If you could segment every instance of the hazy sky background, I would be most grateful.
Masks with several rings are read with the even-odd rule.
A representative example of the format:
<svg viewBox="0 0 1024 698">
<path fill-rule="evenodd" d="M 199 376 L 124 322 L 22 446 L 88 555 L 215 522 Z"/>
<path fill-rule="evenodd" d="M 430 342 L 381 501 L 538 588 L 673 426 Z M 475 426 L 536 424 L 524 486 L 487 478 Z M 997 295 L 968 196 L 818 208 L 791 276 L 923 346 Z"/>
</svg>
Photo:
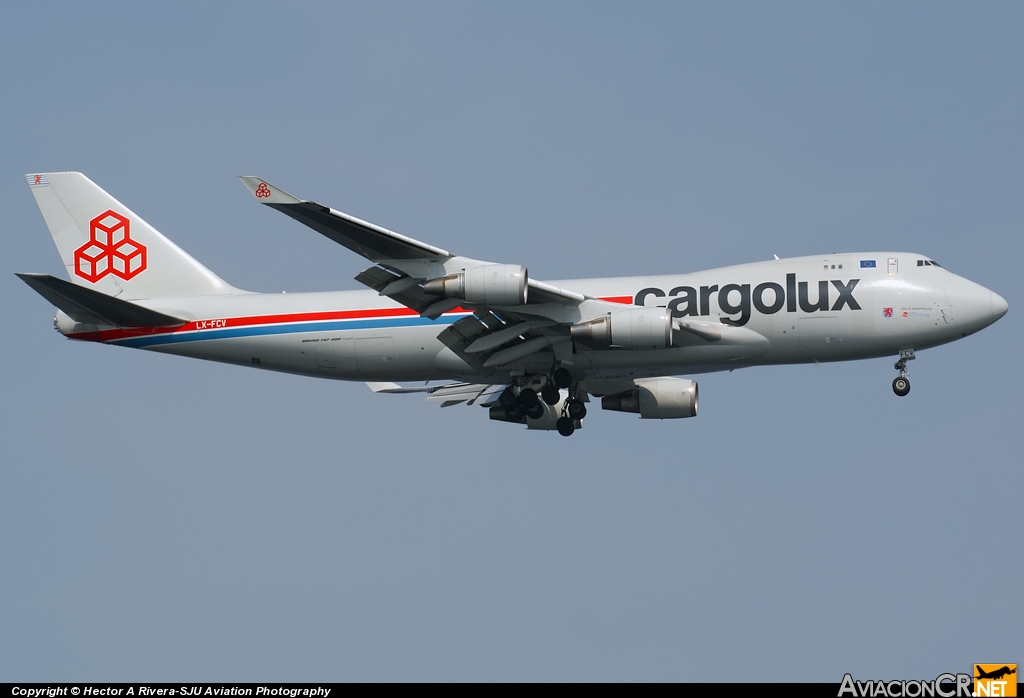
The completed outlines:
<svg viewBox="0 0 1024 698">
<path fill-rule="evenodd" d="M 811 680 L 929 678 L 979 662 L 1024 662 L 1021 542 L 1021 264 L 1024 253 L 1024 6 L 1018 3 L 128 3 L 8 3 L 0 23 L 0 202 L 5 213 L 0 299 L 7 328 L 0 379 L 0 680 L 315 680 L 376 679 Z M 540 279 L 683 272 L 780 256 L 879 249 L 915 250 L 1006 297 L 1011 312 L 977 337 L 921 353 L 910 366 L 914 392 L 902 400 L 891 393 L 892 358 L 846 364 L 752 369 L 700 377 L 701 413 L 696 419 L 660 422 L 596 410 L 572 439 L 491 421 L 479 407 L 440 409 L 413 396 L 373 396 L 363 384 L 321 381 L 65 340 L 52 330 L 53 309 L 12 274 L 64 271 L 22 174 L 60 169 L 82 171 L 232 284 L 258 291 L 354 289 L 365 260 L 252 200 L 235 176 L 257 174 L 291 192 L 468 256 L 524 264 Z"/>
</svg>

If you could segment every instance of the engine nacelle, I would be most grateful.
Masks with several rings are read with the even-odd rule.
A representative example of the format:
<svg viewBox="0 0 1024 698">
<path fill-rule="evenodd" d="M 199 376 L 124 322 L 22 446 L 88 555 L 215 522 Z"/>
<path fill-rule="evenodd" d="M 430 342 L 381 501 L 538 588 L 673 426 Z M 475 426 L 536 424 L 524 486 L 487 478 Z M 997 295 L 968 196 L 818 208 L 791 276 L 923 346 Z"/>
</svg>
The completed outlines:
<svg viewBox="0 0 1024 698">
<path fill-rule="evenodd" d="M 672 346 L 672 320 L 671 313 L 667 308 L 647 307 L 635 307 L 614 311 L 596 319 L 572 325 L 570 330 L 572 338 L 595 343 L 634 349 L 657 348 L 666 348 Z"/>
<path fill-rule="evenodd" d="M 465 271 L 431 280 L 423 284 L 424 291 L 431 294 L 498 306 L 526 305 L 528 296 L 528 276 L 527 269 L 520 265 L 495 264 L 472 267 Z"/>
<path fill-rule="evenodd" d="M 686 418 L 696 416 L 698 408 L 698 387 L 695 381 L 676 378 L 638 379 L 636 388 L 625 392 L 602 397 L 602 409 L 626 412 L 639 413 L 642 419 L 669 419 Z"/>
</svg>

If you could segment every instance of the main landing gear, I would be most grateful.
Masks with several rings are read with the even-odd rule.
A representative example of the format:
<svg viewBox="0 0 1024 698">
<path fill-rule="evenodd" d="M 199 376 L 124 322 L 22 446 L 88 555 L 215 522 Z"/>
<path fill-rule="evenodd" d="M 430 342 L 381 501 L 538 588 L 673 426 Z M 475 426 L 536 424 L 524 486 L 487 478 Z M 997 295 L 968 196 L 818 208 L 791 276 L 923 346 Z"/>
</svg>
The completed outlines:
<svg viewBox="0 0 1024 698">
<path fill-rule="evenodd" d="M 574 432 L 576 427 L 576 423 L 582 420 L 586 415 L 587 411 L 585 403 L 576 397 L 573 397 L 565 402 L 562 411 L 562 415 L 556 422 L 556 428 L 562 436 L 571 436 Z"/>
<path fill-rule="evenodd" d="M 545 410 L 536 391 L 531 388 L 523 388 L 516 394 L 512 386 L 508 386 L 501 394 L 498 401 L 508 417 L 518 419 L 524 416 L 534 419 L 538 419 L 544 415 Z"/>
<path fill-rule="evenodd" d="M 906 396 L 910 391 L 910 383 L 907 370 L 906 369 L 907 361 L 915 359 L 914 349 L 905 349 L 900 351 L 899 360 L 894 364 L 894 368 L 899 371 L 899 376 L 893 380 L 892 385 L 893 390 L 896 395 L 902 397 Z"/>
<path fill-rule="evenodd" d="M 556 429 L 562 436 L 569 436 L 576 430 L 578 422 L 585 417 L 587 412 L 585 403 L 577 397 L 577 389 L 573 386 L 571 373 L 566 368 L 558 368 L 551 375 L 538 393 L 536 389 L 529 387 L 521 388 L 517 393 L 513 385 L 508 386 L 499 396 L 498 402 L 509 418 L 517 420 L 524 416 L 533 419 L 539 419 L 545 415 L 545 404 L 553 407 L 562 402 L 561 389 L 569 389 L 570 398 L 563 403 L 560 416 L 556 422 Z"/>
<path fill-rule="evenodd" d="M 560 368 L 552 376 L 554 382 L 558 383 L 560 387 L 569 388 L 569 397 L 563 405 L 561 415 L 556 423 L 556 428 L 562 436 L 570 436 L 574 433 L 576 426 L 587 414 L 587 409 L 585 404 L 578 396 L 576 388 L 571 385 L 571 376 L 567 370 Z"/>
</svg>

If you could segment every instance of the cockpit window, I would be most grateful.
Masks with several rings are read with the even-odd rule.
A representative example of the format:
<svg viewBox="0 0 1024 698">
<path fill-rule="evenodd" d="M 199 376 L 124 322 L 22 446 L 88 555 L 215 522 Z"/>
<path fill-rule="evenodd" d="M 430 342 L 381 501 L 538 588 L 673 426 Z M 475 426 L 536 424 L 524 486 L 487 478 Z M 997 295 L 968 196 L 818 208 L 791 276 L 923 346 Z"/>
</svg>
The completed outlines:
<svg viewBox="0 0 1024 698">
<path fill-rule="evenodd" d="M 931 260 L 923 260 L 919 259 L 917 262 L 917 266 L 921 267 L 922 266 L 937 266 L 942 267 L 938 263 Z"/>
</svg>

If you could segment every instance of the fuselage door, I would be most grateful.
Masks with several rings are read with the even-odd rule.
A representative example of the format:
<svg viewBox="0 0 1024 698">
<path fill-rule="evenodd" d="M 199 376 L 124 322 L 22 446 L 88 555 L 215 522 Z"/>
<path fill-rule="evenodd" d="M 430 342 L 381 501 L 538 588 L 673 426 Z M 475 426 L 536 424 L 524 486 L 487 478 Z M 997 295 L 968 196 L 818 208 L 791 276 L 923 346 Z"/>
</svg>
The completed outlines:
<svg viewBox="0 0 1024 698">
<path fill-rule="evenodd" d="M 898 258 L 888 258 L 888 262 L 887 264 L 888 270 L 888 274 L 893 275 L 898 273 Z"/>
</svg>

